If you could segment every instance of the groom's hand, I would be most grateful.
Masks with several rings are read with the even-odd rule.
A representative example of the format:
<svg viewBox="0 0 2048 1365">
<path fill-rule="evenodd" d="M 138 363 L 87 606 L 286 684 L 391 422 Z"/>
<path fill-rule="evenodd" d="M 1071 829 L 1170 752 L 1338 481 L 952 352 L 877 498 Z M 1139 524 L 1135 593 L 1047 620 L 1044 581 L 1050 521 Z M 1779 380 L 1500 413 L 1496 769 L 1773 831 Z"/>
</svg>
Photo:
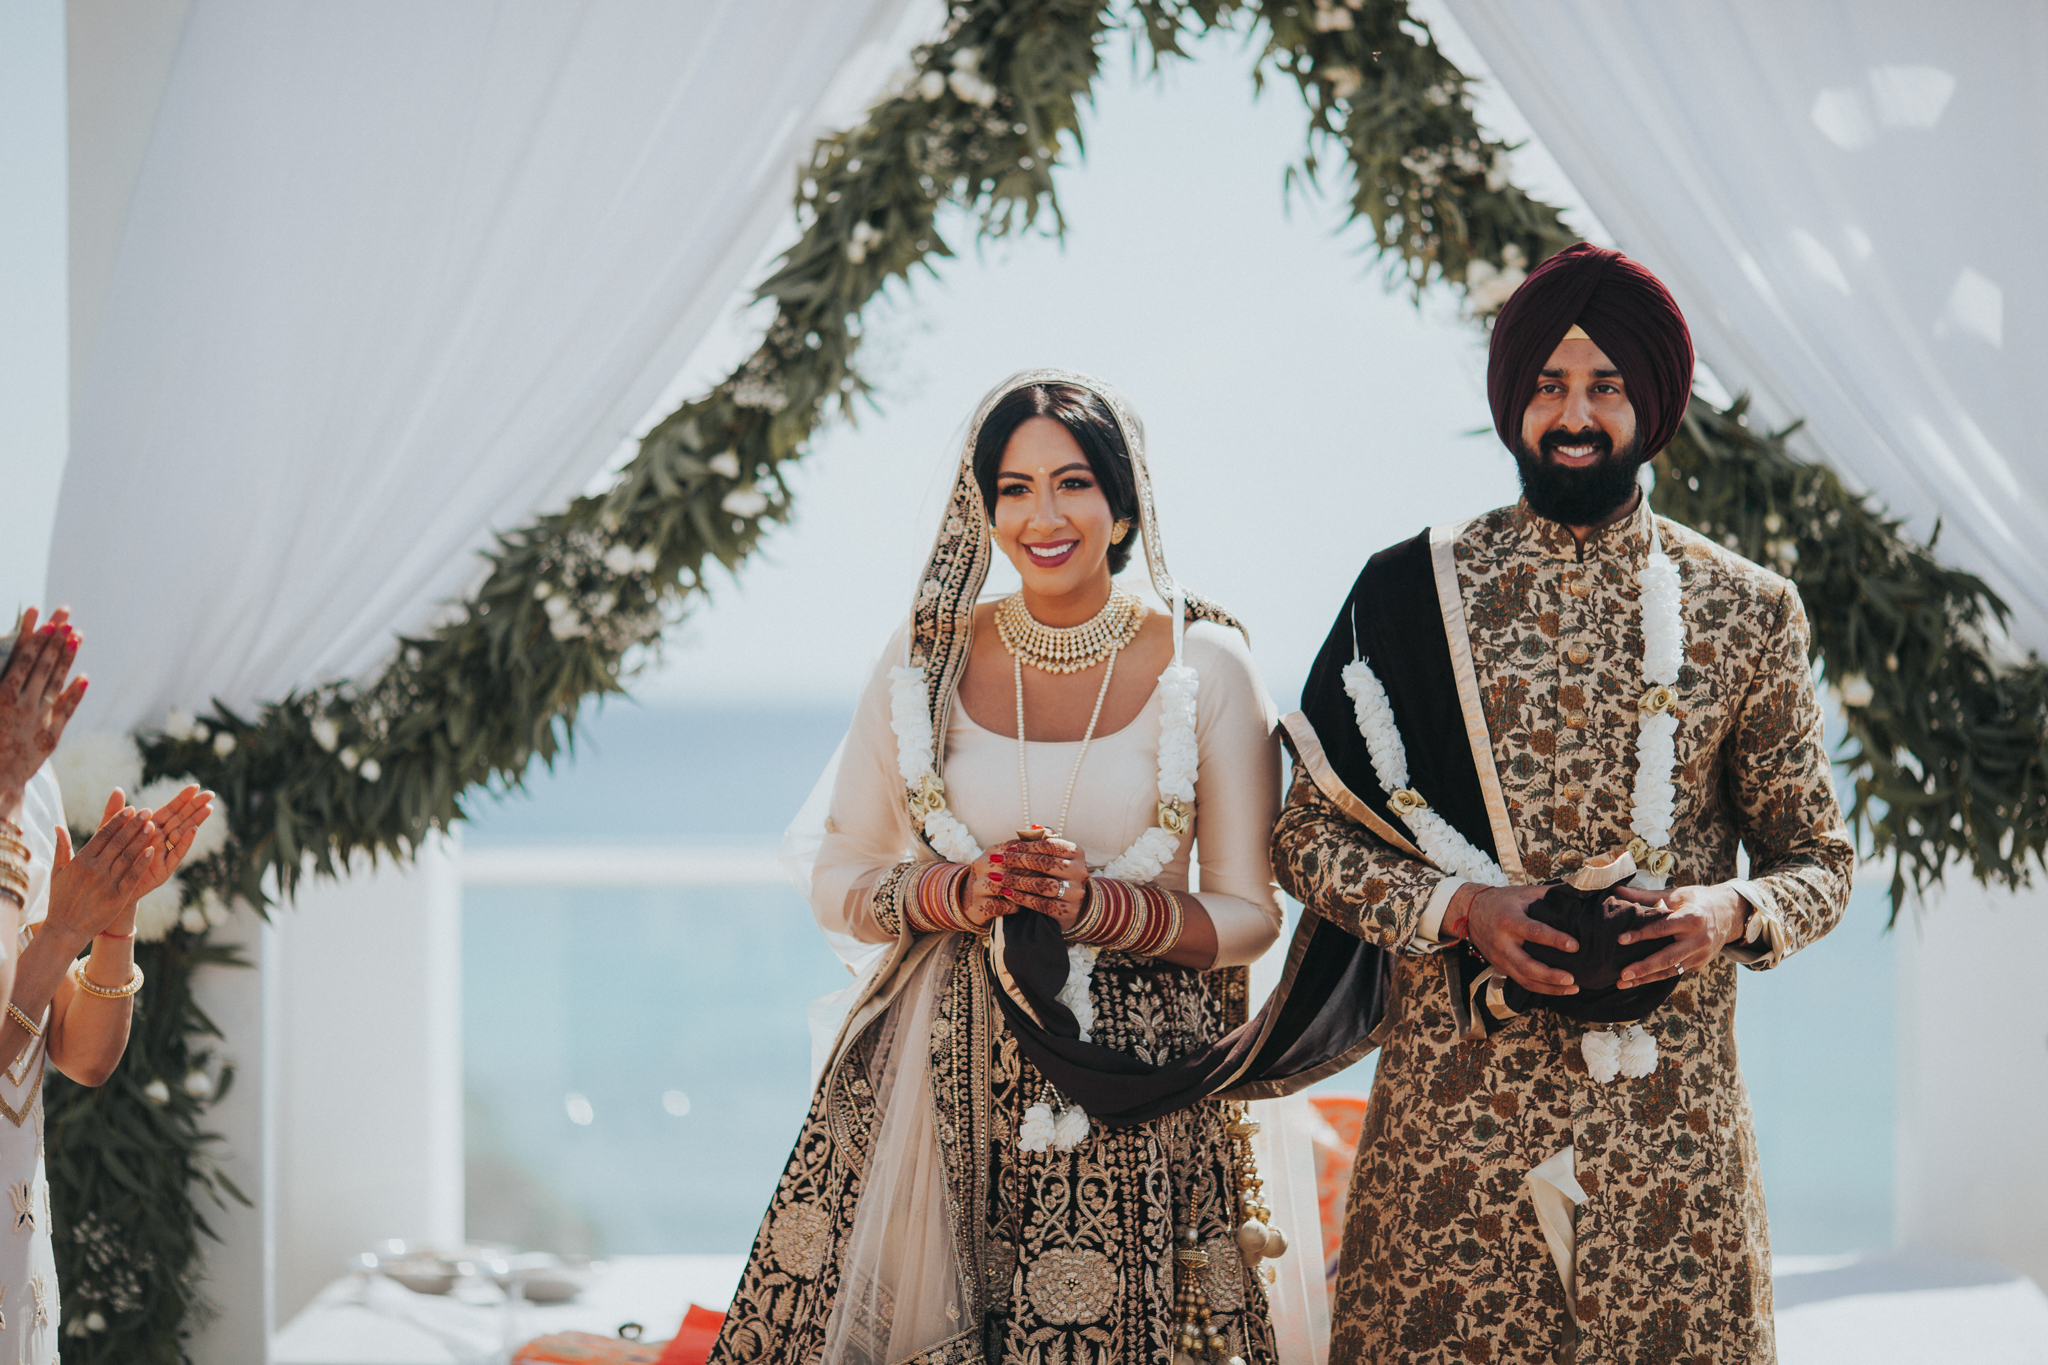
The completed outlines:
<svg viewBox="0 0 2048 1365">
<path fill-rule="evenodd" d="M 1536 994 L 1558 996 L 1576 994 L 1577 988 L 1571 973 L 1542 964 L 1528 955 L 1523 945 L 1537 942 L 1568 952 L 1579 951 L 1575 940 L 1560 930 L 1536 921 L 1527 914 L 1527 907 L 1544 897 L 1548 888 L 1539 886 L 1485 887 L 1473 898 L 1467 916 L 1465 935 L 1489 964 Z"/>
<path fill-rule="evenodd" d="M 1741 940 L 1750 905 L 1730 884 L 1715 885 L 1692 885 L 1665 891 L 1648 891 L 1626 886 L 1615 888 L 1612 894 L 1635 903 L 1660 910 L 1665 917 L 1619 936 L 1621 945 L 1667 938 L 1672 941 L 1653 955 L 1624 969 L 1617 986 L 1624 989 L 1707 968 L 1725 945 Z"/>
</svg>

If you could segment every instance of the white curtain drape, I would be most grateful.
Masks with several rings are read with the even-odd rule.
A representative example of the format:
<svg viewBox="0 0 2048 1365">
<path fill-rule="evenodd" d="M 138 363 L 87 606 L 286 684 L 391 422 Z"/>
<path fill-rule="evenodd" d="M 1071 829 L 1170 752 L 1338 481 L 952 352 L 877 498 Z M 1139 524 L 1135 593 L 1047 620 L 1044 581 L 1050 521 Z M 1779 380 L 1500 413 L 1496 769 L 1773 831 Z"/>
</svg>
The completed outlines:
<svg viewBox="0 0 2048 1365">
<path fill-rule="evenodd" d="M 194 0 L 179 38 L 78 392 L 76 428 L 55 522 L 46 596 L 72 606 L 89 634 L 87 727 L 123 728 L 219 698 L 237 707 L 380 664 L 398 632 L 418 631 L 481 578 L 490 532 L 512 528 L 579 491 L 659 398 L 787 211 L 798 161 L 821 119 L 849 119 L 905 54 L 894 31 L 904 0 L 471 0 L 281 4 L 268 0 Z"/>
<path fill-rule="evenodd" d="M 1686 310 L 1705 360 L 1730 388 L 1752 390 L 1765 417 L 1807 419 L 1795 443 L 1879 497 L 1922 538 L 1941 520 L 1940 556 L 1983 575 L 2015 608 L 2013 636 L 2025 646 L 2048 650 L 2048 391 L 2040 380 L 2048 370 L 2048 263 L 2039 227 L 2048 213 L 2048 6 L 2021 0 L 1930 5 L 1914 0 L 1703 0 L 1653 5 L 1621 0 L 1449 0 L 1450 8 L 1505 90 L 1620 246 L 1659 272 Z"/>
</svg>

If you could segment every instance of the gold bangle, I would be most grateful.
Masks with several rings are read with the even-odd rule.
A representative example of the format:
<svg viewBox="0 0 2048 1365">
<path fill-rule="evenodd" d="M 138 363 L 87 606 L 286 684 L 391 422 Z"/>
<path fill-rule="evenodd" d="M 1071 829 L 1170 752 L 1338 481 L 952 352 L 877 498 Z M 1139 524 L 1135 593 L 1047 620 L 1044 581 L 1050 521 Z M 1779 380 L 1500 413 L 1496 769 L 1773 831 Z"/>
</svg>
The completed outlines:
<svg viewBox="0 0 2048 1365">
<path fill-rule="evenodd" d="M 7 1006 L 6 1013 L 22 1026 L 32 1037 L 41 1037 L 43 1031 L 41 1027 L 33 1021 L 11 1000 Z"/>
<path fill-rule="evenodd" d="M 111 999 L 127 998 L 136 994 L 144 983 L 144 973 L 138 964 L 131 964 L 131 975 L 128 981 L 118 988 L 108 989 L 93 983 L 86 974 L 86 965 L 89 959 L 83 957 L 76 960 L 71 969 L 71 975 L 75 983 L 82 989 L 95 996 Z"/>
<path fill-rule="evenodd" d="M 1083 901 L 1074 928 L 1064 936 L 1070 941 L 1086 943 L 1091 941 L 1091 936 L 1099 930 L 1103 917 L 1102 898 L 1096 893 L 1095 879 L 1091 877 L 1084 885 Z"/>
</svg>

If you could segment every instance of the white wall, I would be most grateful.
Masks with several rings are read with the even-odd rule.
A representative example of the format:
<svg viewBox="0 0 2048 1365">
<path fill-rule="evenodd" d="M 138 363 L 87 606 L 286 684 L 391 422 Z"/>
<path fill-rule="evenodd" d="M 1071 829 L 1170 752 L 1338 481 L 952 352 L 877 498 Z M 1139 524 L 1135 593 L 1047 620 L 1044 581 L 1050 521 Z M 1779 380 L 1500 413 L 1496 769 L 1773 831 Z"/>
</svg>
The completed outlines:
<svg viewBox="0 0 2048 1365">
<path fill-rule="evenodd" d="M 9 630 L 15 607 L 39 602 L 43 590 L 50 526 L 68 443 L 65 10 L 63 0 L 0 0 L 0 506 L 7 508 L 0 543 L 0 631 Z"/>
<path fill-rule="evenodd" d="M 1957 875 L 1952 886 L 1934 897 L 1915 923 L 1901 924 L 1897 1028 L 1899 1072 L 1896 1161 L 1896 1217 L 1902 1246 L 1958 1253 L 2004 1264 L 2048 1286 L 2048 983 L 2048 888 L 2018 893 L 1992 892 Z"/>
</svg>

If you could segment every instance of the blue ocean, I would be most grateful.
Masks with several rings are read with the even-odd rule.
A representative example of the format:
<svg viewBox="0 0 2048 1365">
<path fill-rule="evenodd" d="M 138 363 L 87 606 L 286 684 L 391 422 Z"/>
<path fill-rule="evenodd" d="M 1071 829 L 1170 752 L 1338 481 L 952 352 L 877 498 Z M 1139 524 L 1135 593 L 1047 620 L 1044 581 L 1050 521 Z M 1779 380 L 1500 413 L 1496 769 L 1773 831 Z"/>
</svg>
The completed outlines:
<svg viewBox="0 0 2048 1365">
<path fill-rule="evenodd" d="M 808 1003 L 848 982 L 793 888 L 756 883 L 641 887 L 523 884 L 466 886 L 463 921 L 468 1230 L 472 1238 L 552 1250 L 617 1253 L 741 1253 L 750 1244 L 806 1109 L 809 1081 Z M 1882 884 L 1870 877 L 1835 934 L 1775 971 L 1742 975 L 1738 1019 L 1741 1062 L 1753 1102 L 1774 1242 L 1778 1254 L 1828 1254 L 1888 1246 L 1892 1237 L 1894 949 Z M 770 851 L 831 755 L 850 717 L 850 707 L 644 706 L 614 700 L 585 727 L 576 749 L 517 793 L 480 802 L 464 835 L 466 850 L 588 845 Z M 1319 1088 L 1365 1092 L 1371 1081 L 1369 1061 Z"/>
</svg>

